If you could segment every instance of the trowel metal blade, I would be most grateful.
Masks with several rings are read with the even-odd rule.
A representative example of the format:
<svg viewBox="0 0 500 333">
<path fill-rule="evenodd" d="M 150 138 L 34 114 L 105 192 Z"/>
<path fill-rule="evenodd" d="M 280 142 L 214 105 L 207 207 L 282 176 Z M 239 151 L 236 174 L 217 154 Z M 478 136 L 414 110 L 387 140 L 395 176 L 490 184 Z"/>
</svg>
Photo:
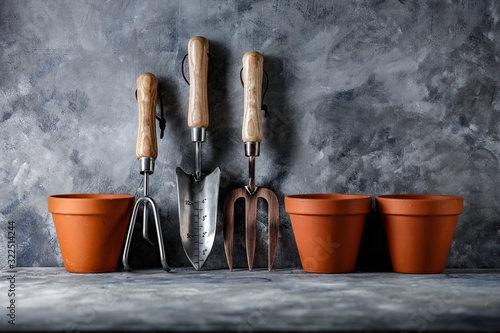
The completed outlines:
<svg viewBox="0 0 500 333">
<path fill-rule="evenodd" d="M 180 234 L 184 250 L 193 267 L 197 270 L 201 269 L 211 251 L 215 238 L 217 218 L 217 210 L 220 176 L 220 169 L 216 168 L 212 173 L 204 176 L 199 180 L 195 179 L 194 175 L 185 173 L 181 168 L 176 168 L 177 177 L 178 205 L 180 229 Z"/>
</svg>

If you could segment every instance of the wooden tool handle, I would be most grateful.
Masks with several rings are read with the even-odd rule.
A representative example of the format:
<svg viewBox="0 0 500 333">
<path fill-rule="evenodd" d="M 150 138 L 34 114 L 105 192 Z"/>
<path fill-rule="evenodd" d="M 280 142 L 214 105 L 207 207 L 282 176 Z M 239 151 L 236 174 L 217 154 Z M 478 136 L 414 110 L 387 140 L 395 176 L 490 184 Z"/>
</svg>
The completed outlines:
<svg viewBox="0 0 500 333">
<path fill-rule="evenodd" d="M 244 113 L 242 131 L 242 136 L 243 142 L 261 142 L 263 138 L 262 117 L 262 88 L 263 66 L 263 56 L 257 52 L 251 51 L 246 53 L 245 53 L 242 59 L 243 67 L 242 75 L 244 86 Z"/>
<path fill-rule="evenodd" d="M 136 155 L 137 159 L 144 157 L 151 157 L 156 160 L 158 153 L 156 131 L 156 108 L 157 98 L 158 80 L 152 73 L 144 73 L 139 76 L 137 80 L 137 96 L 139 116 L 137 141 L 136 148 Z"/>
<path fill-rule="evenodd" d="M 190 128 L 199 127 L 208 127 L 209 123 L 207 87 L 209 42 L 203 37 L 193 37 L 189 40 L 188 47 L 189 79 L 190 83 L 189 107 L 188 116 L 188 125 Z"/>
</svg>

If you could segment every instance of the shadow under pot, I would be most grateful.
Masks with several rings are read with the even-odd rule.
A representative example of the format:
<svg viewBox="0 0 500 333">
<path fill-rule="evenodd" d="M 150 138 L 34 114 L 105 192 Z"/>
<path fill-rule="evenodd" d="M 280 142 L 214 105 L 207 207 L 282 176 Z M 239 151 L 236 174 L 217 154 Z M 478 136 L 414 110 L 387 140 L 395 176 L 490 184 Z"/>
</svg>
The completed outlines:
<svg viewBox="0 0 500 333">
<path fill-rule="evenodd" d="M 362 235 L 366 217 L 370 210 L 372 200 L 370 196 L 349 194 L 304 194 L 302 195 L 291 195 L 285 197 L 285 210 L 289 214 L 303 269 L 308 272 L 317 273 L 340 273 L 353 272 Z"/>
<path fill-rule="evenodd" d="M 463 198 L 455 196 L 435 195 L 384 195 L 376 197 L 377 210 L 381 217 L 386 235 L 393 269 L 395 272 L 420 274 L 431 273 L 440 273 L 444 271 L 459 214 L 463 211 Z"/>
<path fill-rule="evenodd" d="M 135 200 L 134 196 L 109 194 L 67 194 L 63 195 L 48 196 L 48 209 L 52 214 L 62 256 L 65 268 L 68 272 L 77 273 L 95 273 L 108 272 L 116 270 Z"/>
</svg>

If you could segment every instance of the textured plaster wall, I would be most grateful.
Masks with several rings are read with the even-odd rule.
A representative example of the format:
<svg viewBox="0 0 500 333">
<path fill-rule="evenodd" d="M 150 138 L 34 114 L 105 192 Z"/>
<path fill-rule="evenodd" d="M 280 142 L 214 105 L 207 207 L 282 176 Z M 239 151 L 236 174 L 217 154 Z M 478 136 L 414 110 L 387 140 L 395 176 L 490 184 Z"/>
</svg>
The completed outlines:
<svg viewBox="0 0 500 333">
<path fill-rule="evenodd" d="M 6 222 L 16 221 L 17 266 L 63 266 L 52 218 L 47 211 L 48 194 L 102 192 L 141 195 L 143 183 L 135 153 L 137 126 L 136 77 L 147 71 L 159 77 L 167 122 L 166 136 L 159 141 L 159 154 L 149 193 L 159 204 L 168 261 L 173 266 L 188 266 L 179 237 L 176 200 L 175 167 L 194 171 L 194 151 L 186 121 L 189 90 L 182 77 L 180 67 L 190 36 L 202 35 L 209 39 L 214 71 L 209 80 L 210 125 L 204 151 L 204 169 L 209 172 L 219 165 L 222 171 L 218 228 L 214 249 L 205 267 L 227 268 L 223 247 L 221 205 L 227 192 L 246 183 L 247 164 L 241 140 L 243 91 L 239 81 L 242 54 L 252 49 L 263 53 L 270 80 L 266 102 L 271 116 L 264 119 L 264 139 L 257 162 L 257 184 L 274 189 L 280 201 L 280 237 L 275 268 L 301 266 L 291 226 L 283 205 L 283 197 L 288 194 L 326 192 L 371 194 L 420 193 L 460 195 L 465 198 L 464 214 L 460 215 L 447 265 L 451 267 L 500 267 L 500 229 L 499 124 L 500 100 L 499 84 L 500 6 L 497 1 L 305 1 L 34 1 L 4 0 L 0 6 L 0 176 L 1 249 L 7 249 Z M 368 217 L 357 265 L 358 269 L 378 270 L 391 269 L 383 232 L 376 213 Z M 137 232 L 131 252 L 132 266 L 159 266 L 157 250 L 144 243 Z M 264 204 L 259 213 L 256 267 L 266 267 L 266 217 Z M 235 266 L 246 267 L 242 214 L 237 214 Z M 0 266 L 6 267 L 7 255 L 1 255 Z"/>
</svg>

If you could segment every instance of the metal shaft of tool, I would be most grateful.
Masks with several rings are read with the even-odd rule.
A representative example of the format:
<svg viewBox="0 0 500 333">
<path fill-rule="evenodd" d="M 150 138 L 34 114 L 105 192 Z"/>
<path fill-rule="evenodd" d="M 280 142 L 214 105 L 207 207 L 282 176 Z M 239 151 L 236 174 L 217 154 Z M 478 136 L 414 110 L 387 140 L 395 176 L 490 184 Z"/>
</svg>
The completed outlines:
<svg viewBox="0 0 500 333">
<path fill-rule="evenodd" d="M 196 157 L 196 165 L 195 180 L 200 181 L 203 175 L 202 172 L 202 143 L 205 141 L 206 137 L 206 128 L 202 127 L 194 127 L 196 128 L 191 128 L 191 132 L 192 142 L 195 143 Z"/>
<path fill-rule="evenodd" d="M 255 179 L 255 156 L 249 156 L 249 175 L 248 186 L 249 194 L 254 194 L 256 190 Z"/>
<path fill-rule="evenodd" d="M 202 143 L 201 141 L 197 141 L 196 143 L 195 141 L 196 157 L 196 169 L 195 178 L 196 180 L 200 180 L 202 176 Z"/>
<path fill-rule="evenodd" d="M 246 142 L 245 145 L 245 155 L 250 158 L 249 159 L 249 177 L 248 184 L 246 188 L 249 194 L 252 195 L 256 192 L 257 188 L 255 184 L 255 157 L 260 155 L 260 143 L 258 142 Z"/>
<path fill-rule="evenodd" d="M 148 214 L 148 205 L 149 205 L 147 201 L 146 200 L 143 204 L 143 239 L 147 241 L 149 244 L 153 245 L 153 242 L 149 239 L 148 222 L 149 221 Z M 144 196 L 147 197 L 149 192 L 149 172 L 144 172 Z"/>
</svg>

